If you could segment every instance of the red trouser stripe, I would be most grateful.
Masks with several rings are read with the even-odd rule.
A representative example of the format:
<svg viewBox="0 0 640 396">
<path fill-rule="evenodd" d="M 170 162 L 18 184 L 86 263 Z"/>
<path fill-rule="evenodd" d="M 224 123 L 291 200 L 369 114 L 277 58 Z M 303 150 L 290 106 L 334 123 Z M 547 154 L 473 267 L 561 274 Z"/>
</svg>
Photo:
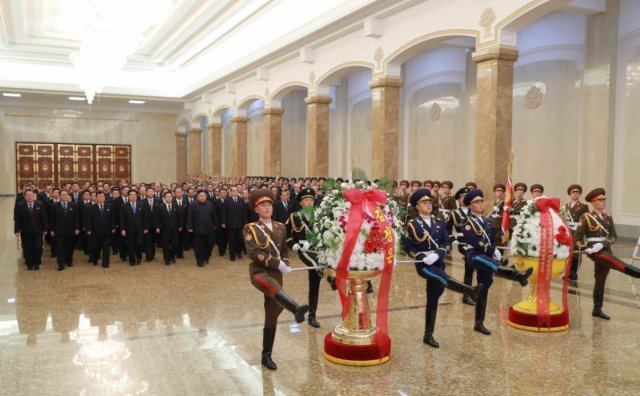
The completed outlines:
<svg viewBox="0 0 640 396">
<path fill-rule="evenodd" d="M 599 259 L 606 261 L 616 267 L 618 270 L 623 271 L 625 270 L 625 264 L 620 262 L 620 261 L 615 260 L 613 257 L 599 253 L 597 253 L 593 256 L 595 256 Z"/>
<path fill-rule="evenodd" d="M 261 274 L 257 274 L 253 276 L 253 280 L 264 287 L 267 291 L 272 297 L 275 296 L 276 292 L 275 288 L 266 280 L 262 278 Z"/>
</svg>

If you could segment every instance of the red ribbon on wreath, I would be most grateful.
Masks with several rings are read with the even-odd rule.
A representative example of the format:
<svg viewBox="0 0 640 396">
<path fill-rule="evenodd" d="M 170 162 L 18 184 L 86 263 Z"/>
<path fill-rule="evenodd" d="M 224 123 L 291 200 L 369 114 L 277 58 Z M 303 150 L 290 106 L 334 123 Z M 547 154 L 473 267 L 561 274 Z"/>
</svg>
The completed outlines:
<svg viewBox="0 0 640 396">
<path fill-rule="evenodd" d="M 566 232 L 567 226 L 561 216 L 559 216 L 563 223 L 559 228 L 559 235 L 554 235 L 554 229 L 551 211 L 559 213 L 560 203 L 559 198 L 540 198 L 535 201 L 536 207 L 540 210 L 541 214 L 540 228 L 540 242 L 536 293 L 537 295 L 537 315 L 538 327 L 551 327 L 550 315 L 549 311 L 550 293 L 554 255 L 554 248 L 556 240 L 562 244 L 570 246 L 570 256 L 571 258 L 573 243 L 573 238 Z M 563 285 L 562 298 L 563 309 L 568 313 L 567 294 L 569 265 L 566 265 Z"/>
<path fill-rule="evenodd" d="M 349 312 L 349 300 L 346 294 L 346 283 L 348 276 L 349 262 L 359 235 L 365 216 L 370 215 L 374 217 L 374 224 L 385 238 L 382 246 L 384 253 L 384 262 L 379 289 L 376 311 L 376 337 L 388 335 L 388 323 L 387 319 L 389 294 L 395 253 L 395 238 L 390 226 L 384 215 L 378 206 L 387 204 L 387 195 L 376 188 L 365 191 L 359 190 L 343 190 L 342 193 L 351 204 L 347 222 L 344 246 L 336 271 L 336 282 L 342 306 L 342 319 Z M 383 354 L 381 350 L 381 358 Z"/>
</svg>

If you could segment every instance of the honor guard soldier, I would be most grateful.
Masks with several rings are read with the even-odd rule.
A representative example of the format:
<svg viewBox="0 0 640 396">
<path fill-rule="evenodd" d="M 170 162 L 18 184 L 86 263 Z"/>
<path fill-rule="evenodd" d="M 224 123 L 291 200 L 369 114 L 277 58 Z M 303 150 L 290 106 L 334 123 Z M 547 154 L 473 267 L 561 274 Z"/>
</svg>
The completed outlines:
<svg viewBox="0 0 640 396">
<path fill-rule="evenodd" d="M 396 194 L 396 200 L 401 207 L 407 208 L 409 204 L 409 200 L 410 194 L 408 190 L 409 190 L 409 184 L 408 180 L 402 180 L 401 182 L 400 180 L 399 188 Z"/>
<path fill-rule="evenodd" d="M 416 210 L 408 201 L 407 206 L 407 218 L 405 219 L 405 223 L 414 218 L 418 215 Z M 421 188 L 421 183 L 417 180 L 413 180 L 411 183 L 411 194 L 412 194 L 420 188 Z"/>
<path fill-rule="evenodd" d="M 417 274 L 427 281 L 427 302 L 425 314 L 425 327 L 423 342 L 435 348 L 440 346 L 433 337 L 439 299 L 445 288 L 465 295 L 472 299 L 476 298 L 482 289 L 482 283 L 473 288 L 449 276 L 445 271 L 444 257 L 450 247 L 450 243 L 445 224 L 432 215 L 433 207 L 431 192 L 427 189 L 420 189 L 412 194 L 410 201 L 412 206 L 416 208 L 419 215 L 408 223 L 408 236 L 404 240 L 404 248 L 408 255 L 417 261 L 415 263 Z"/>
<path fill-rule="evenodd" d="M 308 322 L 312 327 L 321 327 L 316 318 L 319 295 L 319 288 L 323 273 L 322 268 L 317 266 L 318 259 L 316 253 L 309 252 L 310 244 L 307 240 L 307 233 L 310 229 L 313 220 L 315 192 L 312 188 L 304 188 L 296 195 L 296 199 L 301 209 L 296 212 L 292 213 L 286 222 L 287 238 L 287 244 L 289 248 L 298 253 L 299 257 L 304 264 L 309 267 L 318 267 L 318 270 L 308 270 L 308 303 L 309 307 Z"/>
<path fill-rule="evenodd" d="M 282 290 L 283 276 L 291 271 L 288 264 L 288 248 L 285 242 L 286 238 L 286 230 L 285 225 L 271 220 L 275 197 L 269 189 L 254 190 L 250 195 L 249 200 L 259 218 L 257 222 L 246 224 L 243 230 L 244 241 L 247 248 L 247 255 L 251 261 L 249 272 L 252 285 L 264 294 L 264 303 L 265 319 L 263 333 L 263 346 L 261 364 L 271 370 L 276 370 L 277 366 L 271 357 L 272 350 L 276 332 L 277 319 L 284 308 L 293 313 L 297 323 L 303 322 L 305 314 L 308 310 L 308 305 L 299 305 Z"/>
<path fill-rule="evenodd" d="M 494 185 L 493 189 L 494 193 L 494 199 L 492 211 L 489 217 L 491 224 L 492 231 L 498 245 L 501 245 L 501 230 L 504 207 L 505 202 L 504 198 L 505 186 L 504 184 L 499 183 Z"/>
<path fill-rule="evenodd" d="M 530 189 L 533 199 L 535 199 L 541 196 L 544 192 L 544 187 L 540 184 L 534 184 L 532 185 L 531 185 Z"/>
<path fill-rule="evenodd" d="M 476 269 L 478 282 L 484 285 L 475 305 L 475 321 L 474 330 L 486 335 L 492 334 L 483 324 L 485 316 L 489 287 L 493 284 L 493 274 L 510 280 L 519 282 L 522 286 L 526 286 L 533 269 L 530 268 L 523 272 L 501 265 L 502 256 L 496 245 L 495 237 L 491 232 L 490 221 L 483 216 L 484 206 L 484 198 L 481 190 L 476 189 L 468 192 L 464 198 L 465 205 L 469 206 L 470 213 L 464 226 L 464 239 L 469 247 L 467 254 L 468 260 L 472 267 Z"/>
<path fill-rule="evenodd" d="M 473 181 L 470 181 L 466 183 L 465 186 L 467 188 L 470 190 L 477 189 L 477 183 Z"/>
<path fill-rule="evenodd" d="M 640 269 L 627 264 L 612 254 L 611 246 L 616 242 L 617 236 L 612 217 L 604 212 L 606 205 L 606 194 L 604 188 L 596 188 L 587 194 L 585 198 L 592 206 L 593 210 L 581 216 L 575 235 L 576 245 L 585 251 L 594 262 L 594 279 L 595 277 L 593 296 L 594 305 L 592 315 L 606 320 L 611 318 L 602 311 L 606 279 L 611 268 L 635 278 L 640 278 Z"/>
<path fill-rule="evenodd" d="M 571 233 L 574 237 L 574 253 L 570 259 L 570 275 L 569 280 L 575 281 L 579 279 L 577 274 L 580 266 L 581 259 L 580 254 L 575 252 L 579 249 L 577 245 L 577 241 L 575 238 L 575 233 L 577 230 L 578 224 L 583 214 L 588 213 L 589 209 L 587 204 L 580 202 L 580 197 L 582 193 L 582 187 L 577 184 L 573 184 L 568 187 L 567 192 L 570 197 L 571 201 L 565 205 L 565 212 L 567 219 L 567 224 L 569 227 Z"/>
<path fill-rule="evenodd" d="M 438 210 L 437 217 L 441 220 L 447 223 L 452 211 L 456 210 L 457 207 L 456 200 L 451 191 L 453 188 L 453 183 L 450 181 L 443 181 L 441 185 L 440 206 Z"/>
<path fill-rule="evenodd" d="M 434 216 L 438 216 L 439 212 L 440 204 L 440 193 L 441 183 L 438 181 L 433 181 L 432 188 L 430 189 L 432 197 L 433 206 L 433 210 Z"/>
<path fill-rule="evenodd" d="M 464 261 L 464 275 L 463 280 L 466 285 L 471 286 L 473 278 L 473 268 L 467 260 L 467 246 L 464 242 L 464 236 L 463 227 L 466 222 L 469 212 L 469 208 L 465 205 L 463 200 L 465 195 L 470 191 L 468 188 L 464 187 L 457 191 L 454 197 L 460 207 L 452 211 L 449 220 L 446 224 L 448 234 L 452 245 L 457 246 L 459 252 L 462 256 Z M 462 302 L 468 305 L 474 305 L 475 301 L 467 295 L 462 297 Z"/>
<path fill-rule="evenodd" d="M 526 204 L 526 201 L 523 194 L 527 192 L 527 184 L 519 182 L 514 185 L 514 199 L 512 200 L 512 204 L 509 209 L 509 213 L 510 217 L 509 222 L 509 239 L 513 234 L 513 230 L 517 222 L 516 218 L 522 209 Z"/>
</svg>

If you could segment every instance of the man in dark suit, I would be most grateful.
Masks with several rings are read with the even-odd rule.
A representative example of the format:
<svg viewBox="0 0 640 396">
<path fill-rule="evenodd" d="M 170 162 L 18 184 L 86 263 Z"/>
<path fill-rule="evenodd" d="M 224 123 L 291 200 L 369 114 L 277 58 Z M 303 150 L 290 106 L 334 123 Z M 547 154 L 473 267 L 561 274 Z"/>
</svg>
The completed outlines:
<svg viewBox="0 0 640 396">
<path fill-rule="evenodd" d="M 85 228 L 89 236 L 90 250 L 90 261 L 97 266 L 98 257 L 102 256 L 102 268 L 109 268 L 110 250 L 111 236 L 116 232 L 116 223 L 111 203 L 105 202 L 106 198 L 104 192 L 98 191 L 96 195 L 96 204 L 88 208 L 85 217 Z"/>
<path fill-rule="evenodd" d="M 126 243 L 126 238 L 122 236 L 119 222 L 121 210 L 128 201 L 128 194 L 129 190 L 130 190 L 128 186 L 124 186 L 121 190 L 119 198 L 114 198 L 113 205 L 116 213 L 114 213 L 117 225 L 117 233 L 114 238 L 116 240 L 116 244 L 120 258 L 123 262 L 127 260 L 127 253 L 128 251 Z"/>
<path fill-rule="evenodd" d="M 293 208 L 290 201 L 290 192 L 287 190 L 283 190 L 281 194 L 281 199 L 274 204 L 273 213 L 272 219 L 281 223 L 286 223 L 290 216 L 293 211 Z"/>
<path fill-rule="evenodd" d="M 29 270 L 39 270 L 41 263 L 43 248 L 43 237 L 48 229 L 48 222 L 44 206 L 41 202 L 36 201 L 36 194 L 31 189 L 24 192 L 24 200 L 17 204 L 14 215 L 14 233 L 21 238 L 22 243 L 22 247 L 25 263 Z"/>
<path fill-rule="evenodd" d="M 80 227 L 77 206 L 71 202 L 70 194 L 65 190 L 60 193 L 61 199 L 52 206 L 50 219 L 51 231 L 50 233 L 56 245 L 58 271 L 62 271 L 65 267 L 73 267 L 73 253 L 75 246 L 75 237 L 80 233 Z"/>
<path fill-rule="evenodd" d="M 143 242 L 144 235 L 148 232 L 148 207 L 144 204 L 137 201 L 137 191 L 130 189 L 128 197 L 128 202 L 121 207 L 119 223 L 122 236 L 126 238 L 127 251 L 130 265 L 134 266 L 141 263 Z"/>
<path fill-rule="evenodd" d="M 84 217 L 88 209 L 93 203 L 90 198 L 91 198 L 91 193 L 87 190 L 82 190 L 80 201 L 76 203 L 78 210 L 79 222 L 81 226 L 81 230 L 76 243 L 77 248 L 83 250 L 86 255 L 89 256 L 89 249 L 88 236 L 84 227 L 85 222 Z"/>
<path fill-rule="evenodd" d="M 238 190 L 236 186 L 232 186 L 230 189 L 232 195 L 226 199 L 224 205 L 224 217 L 222 221 L 222 227 L 226 230 L 229 244 L 230 258 L 231 261 L 235 261 L 236 257 L 241 258 L 242 242 L 242 231 L 244 226 L 247 222 L 247 208 L 245 202 L 238 195 Z"/>
<path fill-rule="evenodd" d="M 164 204 L 158 206 L 156 210 L 156 232 L 162 244 L 164 261 L 165 265 L 169 265 L 173 262 L 180 251 L 179 240 L 179 234 L 182 230 L 183 226 L 181 209 L 180 211 L 177 206 L 173 201 L 172 193 L 167 191 L 164 195 Z"/>
<path fill-rule="evenodd" d="M 48 194 L 43 200 L 38 199 L 44 204 L 46 210 L 48 222 L 51 226 L 52 220 L 53 208 L 60 200 L 60 189 L 56 188 L 52 188 L 49 196 Z M 56 258 L 57 256 L 56 252 L 57 248 L 57 244 L 54 236 L 51 232 L 45 237 L 45 241 L 50 245 L 51 249 L 51 258 Z M 74 244 L 75 242 L 75 236 L 74 238 Z M 52 227 L 49 228 L 53 229 Z"/>
<path fill-rule="evenodd" d="M 179 233 L 179 240 L 178 245 L 176 248 L 176 258 L 183 258 L 183 251 L 185 250 L 185 246 L 188 232 L 186 229 L 187 216 L 188 212 L 188 199 L 184 195 L 184 190 L 180 187 L 176 187 L 174 192 L 175 196 L 173 201 L 176 206 L 178 210 L 181 222 L 183 226 L 181 231 Z"/>
<path fill-rule="evenodd" d="M 194 245 L 194 249 L 198 266 L 203 267 L 205 263 L 209 260 L 213 246 L 213 233 L 217 223 L 215 211 L 211 202 L 207 200 L 207 195 L 205 191 L 199 191 L 196 202 L 189 206 L 187 226 L 188 231 L 193 234 Z"/>
<path fill-rule="evenodd" d="M 219 191 L 219 196 L 215 198 L 213 202 L 217 220 L 219 224 L 214 233 L 216 243 L 218 247 L 219 254 L 221 257 L 225 255 L 227 248 L 227 239 L 226 230 L 222 226 L 222 222 L 225 217 L 224 215 L 225 207 L 225 200 L 227 197 L 227 192 L 226 188 L 222 187 Z"/>
<path fill-rule="evenodd" d="M 147 220 L 149 229 L 153 230 L 157 227 L 155 223 L 156 217 L 156 212 L 157 208 L 162 202 L 160 198 L 156 198 L 154 189 L 150 188 L 146 190 L 146 198 L 142 202 L 147 206 L 149 215 Z M 147 262 L 154 261 L 156 249 L 156 236 L 154 232 L 148 232 L 144 237 L 144 246 L 145 258 Z"/>
</svg>

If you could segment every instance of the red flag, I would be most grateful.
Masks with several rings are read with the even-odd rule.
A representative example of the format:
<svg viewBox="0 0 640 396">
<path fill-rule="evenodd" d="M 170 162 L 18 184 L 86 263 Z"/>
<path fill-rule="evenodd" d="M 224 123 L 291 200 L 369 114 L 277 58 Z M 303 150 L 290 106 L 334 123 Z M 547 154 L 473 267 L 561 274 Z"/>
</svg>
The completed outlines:
<svg viewBox="0 0 640 396">
<path fill-rule="evenodd" d="M 504 208 L 501 227 L 501 233 L 503 236 L 507 234 L 509 227 L 509 223 L 510 219 L 509 210 L 512 204 L 512 194 L 513 196 L 512 185 L 510 175 L 507 175 L 506 187 L 505 196 Z"/>
</svg>

